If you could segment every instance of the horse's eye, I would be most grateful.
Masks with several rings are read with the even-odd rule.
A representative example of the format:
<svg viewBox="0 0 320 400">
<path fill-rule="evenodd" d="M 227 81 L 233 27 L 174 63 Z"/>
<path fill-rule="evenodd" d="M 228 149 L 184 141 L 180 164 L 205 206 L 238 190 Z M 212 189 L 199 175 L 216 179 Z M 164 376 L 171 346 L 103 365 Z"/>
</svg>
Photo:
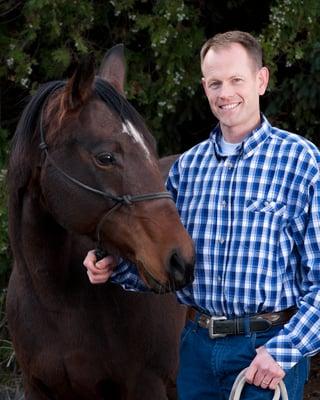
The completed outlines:
<svg viewBox="0 0 320 400">
<path fill-rule="evenodd" d="M 101 153 L 97 155 L 96 156 L 96 160 L 97 160 L 99 164 L 104 165 L 109 165 L 114 164 L 115 160 L 114 156 L 110 153 Z"/>
</svg>

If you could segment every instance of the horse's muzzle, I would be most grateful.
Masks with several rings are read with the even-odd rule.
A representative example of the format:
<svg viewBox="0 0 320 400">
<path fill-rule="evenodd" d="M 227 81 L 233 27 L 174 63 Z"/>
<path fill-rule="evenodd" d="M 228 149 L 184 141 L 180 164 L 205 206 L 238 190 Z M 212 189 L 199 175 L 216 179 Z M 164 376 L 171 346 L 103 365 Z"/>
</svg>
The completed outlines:
<svg viewBox="0 0 320 400">
<path fill-rule="evenodd" d="M 193 282 L 194 278 L 194 260 L 188 262 L 183 259 L 179 254 L 175 252 L 170 258 L 169 263 L 169 268 L 168 272 L 170 285 L 173 289 L 173 290 L 177 290 L 182 288 L 187 285 Z"/>
<path fill-rule="evenodd" d="M 187 262 L 182 257 L 178 255 L 175 251 L 171 256 L 168 261 L 167 270 L 168 279 L 166 283 L 161 283 L 144 268 L 143 269 L 143 274 L 146 282 L 150 289 L 154 292 L 158 294 L 163 294 L 175 291 L 181 289 L 187 285 L 193 282 L 194 278 L 194 260 L 193 258 Z"/>
</svg>

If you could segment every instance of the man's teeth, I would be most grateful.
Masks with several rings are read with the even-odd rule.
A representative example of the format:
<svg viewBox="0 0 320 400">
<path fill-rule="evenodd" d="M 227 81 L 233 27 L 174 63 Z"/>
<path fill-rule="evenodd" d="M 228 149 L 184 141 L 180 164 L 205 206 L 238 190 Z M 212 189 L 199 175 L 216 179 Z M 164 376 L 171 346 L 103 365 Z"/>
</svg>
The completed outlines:
<svg viewBox="0 0 320 400">
<path fill-rule="evenodd" d="M 233 104 L 224 105 L 220 106 L 220 107 L 225 110 L 228 110 L 236 108 L 239 104 L 240 103 L 235 103 Z"/>
</svg>

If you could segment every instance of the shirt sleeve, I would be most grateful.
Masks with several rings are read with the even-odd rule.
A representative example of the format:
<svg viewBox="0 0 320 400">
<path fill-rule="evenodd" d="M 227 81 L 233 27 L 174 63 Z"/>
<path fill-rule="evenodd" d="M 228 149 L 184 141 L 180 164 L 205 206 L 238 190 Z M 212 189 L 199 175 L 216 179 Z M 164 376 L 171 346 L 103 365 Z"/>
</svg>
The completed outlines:
<svg viewBox="0 0 320 400">
<path fill-rule="evenodd" d="M 299 253 L 300 268 L 296 272 L 296 278 L 302 282 L 301 286 L 303 290 L 301 294 L 299 307 L 298 311 L 277 335 L 267 342 L 265 346 L 270 353 L 284 370 L 289 370 L 304 357 L 311 356 L 320 351 L 320 184 L 319 179 L 310 187 L 308 195 L 308 201 L 303 213 L 298 217 L 293 219 L 291 223 L 292 234 L 295 245 Z"/>
<path fill-rule="evenodd" d="M 169 172 L 168 177 L 166 183 L 166 187 L 168 191 L 172 194 L 173 198 L 173 199 L 176 203 L 177 197 L 177 191 L 179 183 L 179 159 L 177 159 L 172 166 Z"/>
<path fill-rule="evenodd" d="M 130 291 L 151 291 L 142 280 L 139 275 L 138 270 L 135 264 L 128 262 L 130 261 L 121 260 L 111 276 L 110 281 L 117 284 L 121 285 L 123 289 Z"/>
</svg>

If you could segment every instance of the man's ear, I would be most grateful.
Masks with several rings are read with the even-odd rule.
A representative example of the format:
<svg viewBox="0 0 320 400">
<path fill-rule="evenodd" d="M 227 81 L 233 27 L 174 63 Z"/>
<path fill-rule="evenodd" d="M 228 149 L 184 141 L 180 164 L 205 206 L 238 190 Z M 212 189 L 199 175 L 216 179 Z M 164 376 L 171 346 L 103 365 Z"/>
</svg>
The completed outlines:
<svg viewBox="0 0 320 400">
<path fill-rule="evenodd" d="M 269 71 L 267 67 L 262 67 L 258 72 L 257 76 L 258 82 L 258 92 L 260 96 L 264 94 L 267 88 L 269 80 Z"/>
<path fill-rule="evenodd" d="M 206 82 L 204 77 L 201 78 L 201 83 L 205 93 L 206 95 L 207 91 Z"/>
</svg>

